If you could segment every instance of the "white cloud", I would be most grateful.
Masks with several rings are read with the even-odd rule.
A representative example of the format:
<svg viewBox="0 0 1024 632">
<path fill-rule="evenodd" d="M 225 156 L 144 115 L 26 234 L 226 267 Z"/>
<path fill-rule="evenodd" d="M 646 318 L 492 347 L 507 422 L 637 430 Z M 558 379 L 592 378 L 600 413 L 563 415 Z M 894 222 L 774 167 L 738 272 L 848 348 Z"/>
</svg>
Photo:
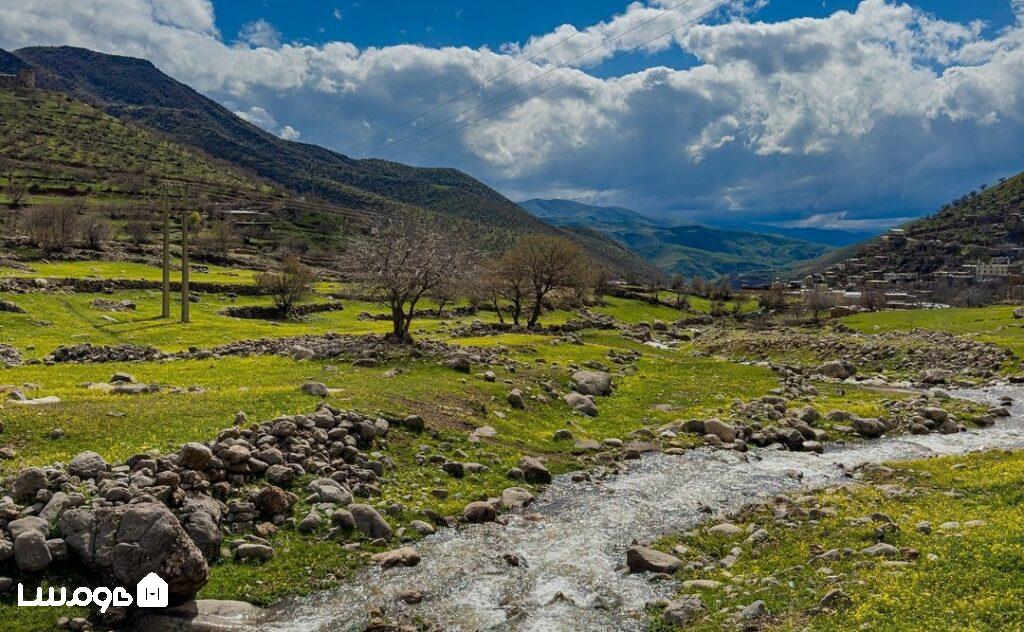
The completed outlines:
<svg viewBox="0 0 1024 632">
<path fill-rule="evenodd" d="M 280 46 L 280 33 L 275 27 L 265 20 L 261 19 L 244 24 L 239 31 L 239 39 L 249 45 L 255 47 L 276 48 Z"/>
<path fill-rule="evenodd" d="M 67 44 L 149 58 L 162 70 L 256 119 L 258 108 L 274 122 L 256 124 L 283 137 L 299 133 L 282 119 L 302 129 L 302 139 L 343 151 L 506 71 L 506 75 L 450 105 L 354 152 L 386 156 L 451 131 L 447 136 L 395 158 L 418 164 L 456 166 L 516 197 L 575 191 L 606 202 L 698 217 L 732 213 L 791 219 L 795 210 L 806 216 L 846 211 L 845 220 L 928 211 L 977 184 L 1019 169 L 1024 129 L 1024 21 L 986 37 L 981 24 L 944 21 L 896 0 L 863 0 L 855 11 L 774 23 L 750 22 L 750 13 L 762 0 L 738 3 L 744 10 L 721 22 L 688 26 L 645 48 L 649 53 L 677 45 L 699 61 L 691 69 L 652 67 L 621 77 L 597 78 L 572 69 L 551 67 L 621 34 L 614 44 L 572 62 L 583 66 L 632 47 L 715 6 L 708 0 L 698 0 L 633 32 L 628 31 L 676 3 L 666 0 L 630 4 L 620 15 L 586 29 L 566 26 L 496 52 L 484 49 L 399 46 L 361 49 L 344 41 L 315 46 L 284 43 L 270 24 L 251 27 L 239 43 L 227 43 L 214 28 L 213 9 L 206 0 L 32 0 L 0 0 L 0 46 Z M 572 39 L 527 64 L 522 60 L 571 35 Z M 544 72 L 550 73 L 509 95 L 486 101 Z M 434 126 L 438 121 L 477 106 L 451 123 Z M 463 129 L 457 128 L 499 109 L 494 117 Z M 544 91 L 534 99 L 509 107 L 515 99 Z M 1023 0 L 1013 0 L 1019 17 Z M 430 128 L 405 142 L 405 136 Z"/>
<path fill-rule="evenodd" d="M 279 126 L 277 120 L 268 112 L 264 108 L 257 106 L 253 106 L 245 110 L 240 110 L 234 111 L 235 115 L 261 128 L 286 140 L 296 140 L 301 136 L 300 132 L 290 125 Z"/>
</svg>

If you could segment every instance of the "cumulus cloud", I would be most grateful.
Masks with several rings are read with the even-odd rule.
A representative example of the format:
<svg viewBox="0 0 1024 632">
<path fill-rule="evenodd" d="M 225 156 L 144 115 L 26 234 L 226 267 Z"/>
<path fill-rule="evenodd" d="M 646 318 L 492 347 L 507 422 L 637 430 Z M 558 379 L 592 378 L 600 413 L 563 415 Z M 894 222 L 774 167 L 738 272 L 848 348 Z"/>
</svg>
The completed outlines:
<svg viewBox="0 0 1024 632">
<path fill-rule="evenodd" d="M 926 212 L 978 184 L 1020 169 L 1020 148 L 1024 135 L 1024 20 L 988 36 L 983 24 L 950 22 L 894 0 L 862 0 L 855 10 L 773 23 L 752 22 L 763 0 L 737 2 L 732 13 L 692 24 L 685 23 L 716 5 L 709 0 L 695 0 L 644 25 L 678 0 L 635 1 L 609 20 L 587 27 L 564 26 L 501 50 L 406 45 L 362 49 L 342 41 L 315 46 L 284 43 L 271 24 L 253 25 L 233 44 L 215 30 L 213 8 L 207 0 L 0 0 L 0 47 L 67 44 L 143 57 L 281 137 L 298 137 L 296 129 L 276 123 L 283 119 L 302 129 L 303 139 L 357 155 L 391 156 L 410 163 L 459 167 L 516 198 L 574 191 L 590 199 L 698 219 L 721 218 L 723 213 L 783 222 L 844 212 L 837 222 Z M 678 46 L 698 62 L 687 69 L 653 66 L 621 77 L 597 78 L 578 69 L 638 45 L 675 24 L 681 28 L 643 48 L 647 54 Z M 1019 18 L 1022 0 L 1011 0 Z M 388 131 L 411 118 L 414 123 Z"/>
<path fill-rule="evenodd" d="M 257 106 L 253 106 L 246 110 L 240 110 L 234 111 L 235 115 L 261 128 L 286 140 L 297 140 L 301 135 L 299 131 L 289 125 L 279 126 L 277 120 L 268 112 L 264 108 Z"/>
<path fill-rule="evenodd" d="M 249 45 L 255 47 L 259 47 L 276 48 L 280 46 L 280 33 L 275 27 L 265 20 L 261 19 L 244 24 L 239 31 L 239 39 Z"/>
</svg>

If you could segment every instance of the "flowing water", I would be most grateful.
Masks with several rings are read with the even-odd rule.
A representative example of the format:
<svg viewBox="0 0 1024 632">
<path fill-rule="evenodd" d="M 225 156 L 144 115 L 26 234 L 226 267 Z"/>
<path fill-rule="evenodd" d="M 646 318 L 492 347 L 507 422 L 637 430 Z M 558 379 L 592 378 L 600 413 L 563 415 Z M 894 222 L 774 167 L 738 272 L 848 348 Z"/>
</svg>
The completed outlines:
<svg viewBox="0 0 1024 632">
<path fill-rule="evenodd" d="M 848 469 L 861 463 L 916 458 L 1000 447 L 1024 447 L 1024 407 L 1015 403 L 1012 417 L 1001 419 L 994 428 L 957 434 L 896 437 L 829 449 L 823 456 L 763 449 L 745 456 L 726 451 L 697 449 L 680 456 L 655 455 L 633 462 L 629 472 L 607 480 L 580 484 L 559 476 L 525 513 L 510 514 L 507 526 L 492 524 L 445 530 L 416 544 L 423 560 L 417 567 L 364 571 L 345 586 L 308 599 L 284 602 L 267 612 L 259 629 L 289 631 L 361 629 L 371 608 L 384 607 L 391 616 L 404 612 L 447 630 L 635 630 L 644 628 L 644 603 L 674 594 L 673 582 L 652 583 L 647 576 L 624 573 L 625 548 L 635 541 L 647 542 L 663 534 L 689 529 L 712 513 L 733 509 L 802 485 L 813 487 L 839 481 Z M 981 391 L 964 391 L 956 395 L 993 403 L 1000 395 L 1024 396 L 1021 387 L 1000 387 Z M 396 601 L 396 594 L 413 587 L 426 595 L 421 604 L 409 606 Z M 524 561 L 519 567 L 510 567 L 501 557 L 510 552 Z"/>
</svg>

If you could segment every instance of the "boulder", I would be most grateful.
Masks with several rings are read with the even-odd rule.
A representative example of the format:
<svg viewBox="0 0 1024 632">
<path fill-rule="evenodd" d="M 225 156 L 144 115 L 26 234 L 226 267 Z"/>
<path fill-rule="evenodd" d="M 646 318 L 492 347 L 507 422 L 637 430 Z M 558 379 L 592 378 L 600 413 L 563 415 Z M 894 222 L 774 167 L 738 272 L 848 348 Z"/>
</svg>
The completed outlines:
<svg viewBox="0 0 1024 632">
<path fill-rule="evenodd" d="M 564 401 L 576 411 L 591 417 L 596 417 L 598 413 L 596 405 L 592 396 L 583 395 L 579 393 L 570 393 L 564 396 Z"/>
<path fill-rule="evenodd" d="M 152 571 L 166 581 L 171 599 L 178 600 L 189 598 L 206 584 L 209 574 L 209 568 L 203 555 L 176 518 L 164 505 L 156 503 L 139 503 L 114 507 L 78 508 L 65 511 L 59 522 L 60 530 L 68 546 L 86 567 L 101 574 L 114 585 L 133 586 Z"/>
<path fill-rule="evenodd" d="M 45 569 L 52 562 L 52 555 L 47 543 L 45 535 L 35 530 L 22 533 L 14 540 L 14 557 L 17 568 L 24 572 L 37 572 Z"/>
<path fill-rule="evenodd" d="M 373 539 L 382 538 L 389 541 L 393 536 L 392 529 L 376 509 L 368 505 L 362 504 L 352 504 L 348 508 L 354 519 L 356 528 L 369 537 Z"/>
<path fill-rule="evenodd" d="M 371 557 L 372 561 L 379 564 L 382 568 L 386 569 L 401 565 L 401 566 L 410 567 L 416 566 L 422 560 L 419 554 L 413 547 L 404 547 L 397 549 L 376 554 Z"/>
<path fill-rule="evenodd" d="M 479 523 L 494 522 L 497 517 L 497 513 L 494 507 L 490 503 L 483 501 L 475 501 L 467 505 L 463 511 L 463 518 L 470 523 Z"/>
<path fill-rule="evenodd" d="M 667 625 L 681 628 L 686 626 L 698 616 L 705 611 L 705 605 L 699 596 L 694 594 L 685 594 L 669 602 L 662 614 L 662 621 Z"/>
<path fill-rule="evenodd" d="M 329 396 L 329 392 L 327 386 L 321 382 L 307 381 L 299 388 L 303 393 L 321 398 L 325 398 Z"/>
<path fill-rule="evenodd" d="M 30 467 L 19 470 L 11 487 L 11 492 L 14 500 L 21 502 L 26 502 L 34 499 L 39 489 L 43 489 L 47 487 L 47 478 L 45 472 L 40 467 Z"/>
<path fill-rule="evenodd" d="M 273 548 L 267 545 L 256 543 L 242 543 L 234 550 L 234 556 L 236 560 L 241 561 L 253 560 L 263 562 L 272 560 L 276 554 Z"/>
<path fill-rule="evenodd" d="M 732 425 L 715 418 L 706 421 L 704 425 L 704 433 L 716 436 L 726 443 L 734 443 L 737 437 L 737 429 Z"/>
<path fill-rule="evenodd" d="M 254 505 L 260 513 L 266 516 L 271 516 L 288 513 L 294 501 L 294 496 L 282 489 L 272 485 L 263 488 L 258 492 L 254 500 Z"/>
<path fill-rule="evenodd" d="M 552 480 L 552 476 L 542 462 L 534 457 L 523 456 L 518 464 L 518 468 L 522 471 L 524 479 L 528 482 L 534 484 L 549 484 Z"/>
<path fill-rule="evenodd" d="M 579 394 L 594 396 L 606 396 L 611 394 L 611 377 L 607 372 L 599 371 L 578 371 L 573 374 L 572 378 L 576 385 L 576 390 Z"/>
<path fill-rule="evenodd" d="M 84 451 L 73 457 L 67 468 L 68 473 L 83 479 L 89 479 L 96 478 L 100 473 L 105 472 L 107 468 L 107 464 L 103 458 L 97 453 L 89 451 Z"/>
<path fill-rule="evenodd" d="M 353 497 L 350 491 L 346 489 L 339 483 L 332 479 L 322 478 L 311 481 L 307 486 L 307 491 L 316 494 L 320 502 L 331 503 L 337 505 L 346 505 L 351 504 Z"/>
<path fill-rule="evenodd" d="M 845 360 L 834 360 L 823 363 L 816 368 L 815 372 L 826 377 L 842 380 L 844 380 L 852 376 L 856 373 L 856 367 L 851 363 Z"/>
<path fill-rule="evenodd" d="M 665 573 L 674 573 L 682 566 L 682 562 L 674 556 L 640 545 L 632 545 L 627 549 L 626 560 L 630 573 L 646 572 Z"/>
<path fill-rule="evenodd" d="M 863 418 L 857 417 L 852 420 L 852 426 L 855 432 L 860 435 L 867 438 L 877 438 L 883 436 L 887 429 L 886 426 L 880 420 L 873 418 Z"/>
<path fill-rule="evenodd" d="M 519 508 L 527 506 L 534 501 L 534 496 L 528 490 L 518 487 L 513 487 L 503 490 L 501 497 L 502 505 L 507 508 Z"/>
<path fill-rule="evenodd" d="M 213 457 L 212 450 L 204 444 L 195 442 L 191 442 L 183 445 L 179 451 L 178 463 L 182 468 L 196 470 L 202 470 L 209 464 Z"/>
<path fill-rule="evenodd" d="M 526 404 L 522 392 L 518 389 L 514 389 L 508 394 L 507 399 L 508 403 L 513 409 L 524 410 L 526 409 Z"/>
</svg>

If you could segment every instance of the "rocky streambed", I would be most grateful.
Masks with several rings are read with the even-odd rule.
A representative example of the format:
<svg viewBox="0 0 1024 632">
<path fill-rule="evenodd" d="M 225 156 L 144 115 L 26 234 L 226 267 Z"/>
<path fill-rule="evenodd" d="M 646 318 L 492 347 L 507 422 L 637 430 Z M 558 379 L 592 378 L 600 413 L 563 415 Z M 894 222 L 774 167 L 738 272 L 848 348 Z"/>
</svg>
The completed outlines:
<svg viewBox="0 0 1024 632">
<path fill-rule="evenodd" d="M 507 526 L 492 523 L 442 531 L 416 545 L 422 560 L 415 568 L 368 569 L 341 588 L 308 599 L 286 601 L 255 617 L 248 615 L 233 622 L 239 629 L 290 630 L 348 630 L 388 621 L 419 620 L 443 630 L 627 630 L 644 628 L 646 603 L 674 594 L 674 582 L 652 582 L 649 575 L 629 575 L 625 568 L 625 550 L 633 541 L 650 541 L 666 533 L 688 529 L 713 514 L 724 513 L 799 485 L 820 486 L 839 481 L 850 468 L 862 463 L 964 453 L 975 450 L 1024 447 L 1024 407 L 1014 403 L 1011 415 L 992 428 L 947 435 L 903 436 L 826 449 L 824 455 L 769 449 L 747 454 L 703 448 L 679 456 L 654 455 L 635 462 L 629 473 L 601 481 L 574 483 L 569 476 L 559 477 L 525 512 L 508 515 Z M 1005 394 L 1021 400 L 1024 388 L 1009 386 L 955 393 L 959 396 L 994 404 Z"/>
</svg>

